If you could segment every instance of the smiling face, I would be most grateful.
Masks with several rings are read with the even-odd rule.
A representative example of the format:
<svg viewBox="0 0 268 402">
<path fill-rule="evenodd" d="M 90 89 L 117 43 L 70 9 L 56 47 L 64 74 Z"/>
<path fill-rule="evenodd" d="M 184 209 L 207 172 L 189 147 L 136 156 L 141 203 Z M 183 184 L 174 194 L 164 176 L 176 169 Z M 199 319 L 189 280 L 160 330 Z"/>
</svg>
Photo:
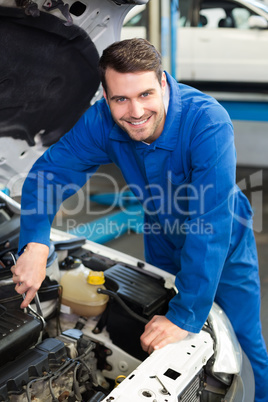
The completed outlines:
<svg viewBox="0 0 268 402">
<path fill-rule="evenodd" d="M 104 91 L 104 96 L 110 108 L 112 116 L 117 125 L 124 130 L 128 134 L 130 138 L 136 141 L 144 141 L 150 144 L 159 137 L 163 129 L 165 120 L 165 112 L 163 98 L 166 86 L 166 77 L 164 73 L 162 75 L 161 86 L 154 71 L 139 72 L 131 73 L 120 73 L 111 68 L 108 68 L 105 75 L 107 86 L 107 92 Z"/>
</svg>

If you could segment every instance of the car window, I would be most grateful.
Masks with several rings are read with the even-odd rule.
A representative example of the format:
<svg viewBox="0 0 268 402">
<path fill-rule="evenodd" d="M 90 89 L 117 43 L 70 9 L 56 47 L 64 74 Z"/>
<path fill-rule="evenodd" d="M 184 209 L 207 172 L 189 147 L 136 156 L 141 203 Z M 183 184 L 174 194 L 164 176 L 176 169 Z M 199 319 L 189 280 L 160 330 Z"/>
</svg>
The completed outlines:
<svg viewBox="0 0 268 402">
<path fill-rule="evenodd" d="M 249 29 L 249 25 L 248 20 L 251 15 L 257 15 L 251 11 L 247 8 L 240 5 L 238 7 L 235 2 L 226 0 L 227 1 L 216 1 L 204 0 L 200 6 L 198 27 L 207 28 L 228 28 Z"/>
</svg>

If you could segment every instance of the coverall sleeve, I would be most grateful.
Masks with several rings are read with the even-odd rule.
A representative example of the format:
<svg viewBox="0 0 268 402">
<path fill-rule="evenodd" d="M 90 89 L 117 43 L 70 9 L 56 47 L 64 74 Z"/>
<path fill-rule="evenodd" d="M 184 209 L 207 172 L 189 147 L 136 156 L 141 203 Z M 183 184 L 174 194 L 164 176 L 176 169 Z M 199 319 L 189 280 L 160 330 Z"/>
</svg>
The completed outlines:
<svg viewBox="0 0 268 402">
<path fill-rule="evenodd" d="M 91 107 L 80 119 L 70 132 L 69 132 L 56 143 L 47 150 L 36 162 L 29 173 L 23 185 L 21 205 L 21 225 L 19 245 L 19 254 L 29 242 L 36 242 L 49 245 L 50 233 L 52 222 L 62 202 L 79 190 L 98 168 L 100 164 L 106 164 L 111 162 L 105 150 L 105 146 L 103 138 L 105 128 L 100 122 L 100 112 L 97 108 Z"/>
<path fill-rule="evenodd" d="M 230 247 L 232 230 L 234 202 L 232 194 L 235 184 L 236 159 L 232 124 L 220 106 L 215 106 L 214 110 L 200 112 L 194 123 L 189 147 L 190 151 L 190 173 L 187 187 L 188 207 L 187 217 L 185 223 L 187 227 L 187 232 L 184 244 L 180 252 L 180 268 L 175 281 L 178 293 L 170 302 L 167 318 L 181 328 L 196 333 L 200 331 L 211 309 L 220 278 Z"/>
</svg>

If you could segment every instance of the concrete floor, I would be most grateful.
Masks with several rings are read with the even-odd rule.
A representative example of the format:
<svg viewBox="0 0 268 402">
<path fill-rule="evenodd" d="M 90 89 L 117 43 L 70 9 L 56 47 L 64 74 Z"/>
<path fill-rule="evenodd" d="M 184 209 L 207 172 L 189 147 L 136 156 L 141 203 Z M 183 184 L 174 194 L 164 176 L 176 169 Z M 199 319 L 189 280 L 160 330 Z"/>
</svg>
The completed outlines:
<svg viewBox="0 0 268 402">
<path fill-rule="evenodd" d="M 268 346 L 268 271 L 267 267 L 268 259 L 268 169 L 264 170 L 256 168 L 237 167 L 237 182 L 249 199 L 253 206 L 256 226 L 255 234 L 259 258 L 262 306 L 261 311 L 261 315 L 263 327 L 263 332 L 266 343 Z M 89 206 L 78 209 L 78 213 L 69 213 L 77 203 L 79 195 L 71 198 L 64 203 L 65 211 L 60 211 L 64 218 L 58 221 L 59 225 L 53 225 L 61 229 L 66 230 L 69 222 L 73 223 L 73 218 L 78 225 L 100 218 L 107 213 L 106 206 L 102 206 L 91 202 Z M 93 176 L 88 185 L 83 190 L 83 194 L 90 194 L 106 192 L 115 192 L 117 184 L 120 189 L 126 184 L 118 168 L 114 165 L 102 166 L 95 176 Z M 131 232 L 108 242 L 105 245 L 133 256 L 139 259 L 143 260 L 143 235 Z M 106 176 L 113 177 L 114 182 Z"/>
</svg>

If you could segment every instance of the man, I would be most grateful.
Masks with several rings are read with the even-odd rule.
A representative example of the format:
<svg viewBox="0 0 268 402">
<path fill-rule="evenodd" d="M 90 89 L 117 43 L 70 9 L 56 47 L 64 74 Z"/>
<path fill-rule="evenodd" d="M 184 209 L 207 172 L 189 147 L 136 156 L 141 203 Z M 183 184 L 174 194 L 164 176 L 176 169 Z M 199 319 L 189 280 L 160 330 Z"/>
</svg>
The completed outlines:
<svg viewBox="0 0 268 402">
<path fill-rule="evenodd" d="M 25 182 L 23 192 L 20 250 L 24 250 L 12 271 L 17 293 L 27 292 L 22 308 L 31 301 L 45 276 L 45 268 L 48 251 L 50 227 L 59 205 L 57 201 L 57 189 L 71 182 L 81 187 L 100 165 L 113 162 L 120 167 L 127 183 L 144 206 L 146 229 L 144 237 L 146 261 L 176 275 L 176 285 L 179 292 L 170 302 L 166 316 L 155 316 L 146 326 L 141 338 L 142 348 L 149 353 L 169 343 L 183 339 L 190 332 L 198 333 L 204 324 L 214 300 L 224 309 L 231 321 L 241 344 L 248 356 L 254 369 L 256 385 L 256 401 L 267 401 L 268 391 L 268 358 L 261 332 L 260 315 L 260 289 L 256 249 L 252 228 L 252 212 L 248 201 L 235 185 L 235 154 L 232 124 L 225 110 L 212 98 L 190 87 L 178 84 L 172 77 L 162 71 L 160 55 L 150 43 L 140 38 L 114 43 L 104 51 L 100 61 L 100 73 L 104 91 L 104 98 L 89 109 L 69 133 L 50 149 L 37 161 Z M 157 233 L 152 229 L 156 223 L 160 229 Z M 73 193 L 72 189 L 64 194 L 66 198 Z M 42 189 L 38 194 L 38 182 Z"/>
</svg>

